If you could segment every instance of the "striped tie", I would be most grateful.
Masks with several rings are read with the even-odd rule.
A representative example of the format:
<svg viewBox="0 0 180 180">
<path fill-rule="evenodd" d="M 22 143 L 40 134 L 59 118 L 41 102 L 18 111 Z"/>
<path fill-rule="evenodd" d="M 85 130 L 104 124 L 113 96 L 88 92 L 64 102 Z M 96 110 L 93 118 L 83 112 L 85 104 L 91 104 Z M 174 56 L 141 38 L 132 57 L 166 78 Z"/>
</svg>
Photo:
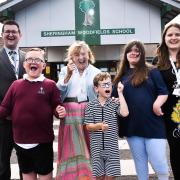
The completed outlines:
<svg viewBox="0 0 180 180">
<path fill-rule="evenodd" d="M 11 59 L 13 62 L 12 67 L 13 65 L 13 69 L 16 75 L 16 77 L 18 73 L 16 72 L 18 71 L 17 68 L 17 55 L 16 51 L 10 51 L 9 54 L 11 58 Z"/>
</svg>

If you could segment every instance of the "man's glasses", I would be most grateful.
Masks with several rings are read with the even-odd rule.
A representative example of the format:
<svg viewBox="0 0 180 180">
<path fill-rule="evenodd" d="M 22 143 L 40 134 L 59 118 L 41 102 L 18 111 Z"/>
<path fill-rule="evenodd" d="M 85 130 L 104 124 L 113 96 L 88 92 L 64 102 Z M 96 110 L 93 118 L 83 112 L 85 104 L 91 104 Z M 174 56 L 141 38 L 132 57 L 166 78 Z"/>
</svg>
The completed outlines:
<svg viewBox="0 0 180 180">
<path fill-rule="evenodd" d="M 33 63 L 40 64 L 41 62 L 45 62 L 41 59 L 39 58 L 28 58 L 24 60 L 28 63 Z"/>
<path fill-rule="evenodd" d="M 7 30 L 3 32 L 3 33 L 7 34 L 11 34 L 15 35 L 19 33 L 19 31 L 11 30 L 13 31 Z"/>
<path fill-rule="evenodd" d="M 113 85 L 112 84 L 111 82 L 106 82 L 108 83 L 99 83 L 99 86 L 102 88 L 108 88 Z"/>
</svg>

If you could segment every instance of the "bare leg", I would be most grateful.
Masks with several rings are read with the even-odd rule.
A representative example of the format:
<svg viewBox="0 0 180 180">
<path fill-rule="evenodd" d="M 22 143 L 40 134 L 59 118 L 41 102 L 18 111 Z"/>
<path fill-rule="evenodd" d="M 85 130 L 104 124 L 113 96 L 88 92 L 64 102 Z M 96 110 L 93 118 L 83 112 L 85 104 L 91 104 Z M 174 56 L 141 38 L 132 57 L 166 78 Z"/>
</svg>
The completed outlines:
<svg viewBox="0 0 180 180">
<path fill-rule="evenodd" d="M 23 180 L 37 180 L 37 174 L 33 172 L 26 174 L 23 173 L 22 176 L 23 176 Z"/>
<path fill-rule="evenodd" d="M 105 176 L 103 175 L 104 176 L 100 176 L 96 177 L 96 180 L 105 180 Z"/>
<path fill-rule="evenodd" d="M 113 176 L 105 176 L 105 180 L 115 180 L 115 177 Z"/>
<path fill-rule="evenodd" d="M 52 180 L 53 179 L 52 174 L 52 172 L 48 173 L 50 174 L 44 175 L 39 175 L 39 180 Z"/>
</svg>

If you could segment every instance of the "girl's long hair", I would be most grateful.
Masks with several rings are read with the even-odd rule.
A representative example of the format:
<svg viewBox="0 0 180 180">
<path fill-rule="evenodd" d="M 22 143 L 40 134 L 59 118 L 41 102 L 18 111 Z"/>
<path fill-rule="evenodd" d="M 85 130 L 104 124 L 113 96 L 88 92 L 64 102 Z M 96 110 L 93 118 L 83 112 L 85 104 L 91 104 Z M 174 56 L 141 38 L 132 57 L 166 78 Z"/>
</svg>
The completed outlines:
<svg viewBox="0 0 180 180">
<path fill-rule="evenodd" d="M 165 41 L 165 37 L 168 29 L 172 27 L 178 28 L 180 31 L 180 24 L 176 23 L 171 23 L 173 24 L 169 24 L 164 30 L 162 34 L 162 41 L 158 47 L 157 50 L 157 54 L 156 52 L 158 60 L 157 63 L 157 67 L 161 70 L 166 70 L 170 68 L 171 66 L 171 62 L 170 64 L 169 58 L 170 54 L 169 53 L 168 48 Z M 179 51 L 177 53 L 176 57 L 177 67 L 180 67 L 180 48 L 179 46 Z"/>
<path fill-rule="evenodd" d="M 152 66 L 147 64 L 145 60 L 145 49 L 143 43 L 137 40 L 132 40 L 134 41 L 129 42 L 125 47 L 122 59 L 120 62 L 118 69 L 118 71 L 113 81 L 114 85 L 117 85 L 121 78 L 130 68 L 130 66 L 127 57 L 127 53 L 130 52 L 133 46 L 137 46 L 135 47 L 138 48 L 140 55 L 139 53 L 140 58 L 139 60 L 133 69 L 133 73 L 130 77 L 131 84 L 136 87 L 140 85 L 145 81 L 146 81 L 148 77 L 148 73 L 151 68 L 152 70 Z"/>
</svg>

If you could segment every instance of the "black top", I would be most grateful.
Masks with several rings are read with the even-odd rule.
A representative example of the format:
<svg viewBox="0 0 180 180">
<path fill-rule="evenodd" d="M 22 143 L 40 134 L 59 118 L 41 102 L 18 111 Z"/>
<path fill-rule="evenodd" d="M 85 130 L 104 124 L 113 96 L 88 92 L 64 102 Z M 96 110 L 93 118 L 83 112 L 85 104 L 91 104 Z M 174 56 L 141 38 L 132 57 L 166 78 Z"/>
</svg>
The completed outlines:
<svg viewBox="0 0 180 180">
<path fill-rule="evenodd" d="M 169 93 L 168 99 L 164 105 L 163 107 L 164 117 L 166 125 L 168 136 L 175 137 L 179 137 L 173 134 L 175 133 L 176 135 L 176 131 L 178 128 L 179 123 L 180 125 L 180 110 L 177 109 L 177 105 L 179 99 L 180 102 L 180 98 L 172 94 L 177 80 L 173 69 L 172 66 L 169 69 L 165 70 L 161 70 L 160 72 L 163 78 L 165 83 L 167 86 Z M 158 58 L 155 58 L 153 63 L 155 63 L 157 59 Z M 179 110 L 179 114 L 178 112 Z"/>
</svg>

